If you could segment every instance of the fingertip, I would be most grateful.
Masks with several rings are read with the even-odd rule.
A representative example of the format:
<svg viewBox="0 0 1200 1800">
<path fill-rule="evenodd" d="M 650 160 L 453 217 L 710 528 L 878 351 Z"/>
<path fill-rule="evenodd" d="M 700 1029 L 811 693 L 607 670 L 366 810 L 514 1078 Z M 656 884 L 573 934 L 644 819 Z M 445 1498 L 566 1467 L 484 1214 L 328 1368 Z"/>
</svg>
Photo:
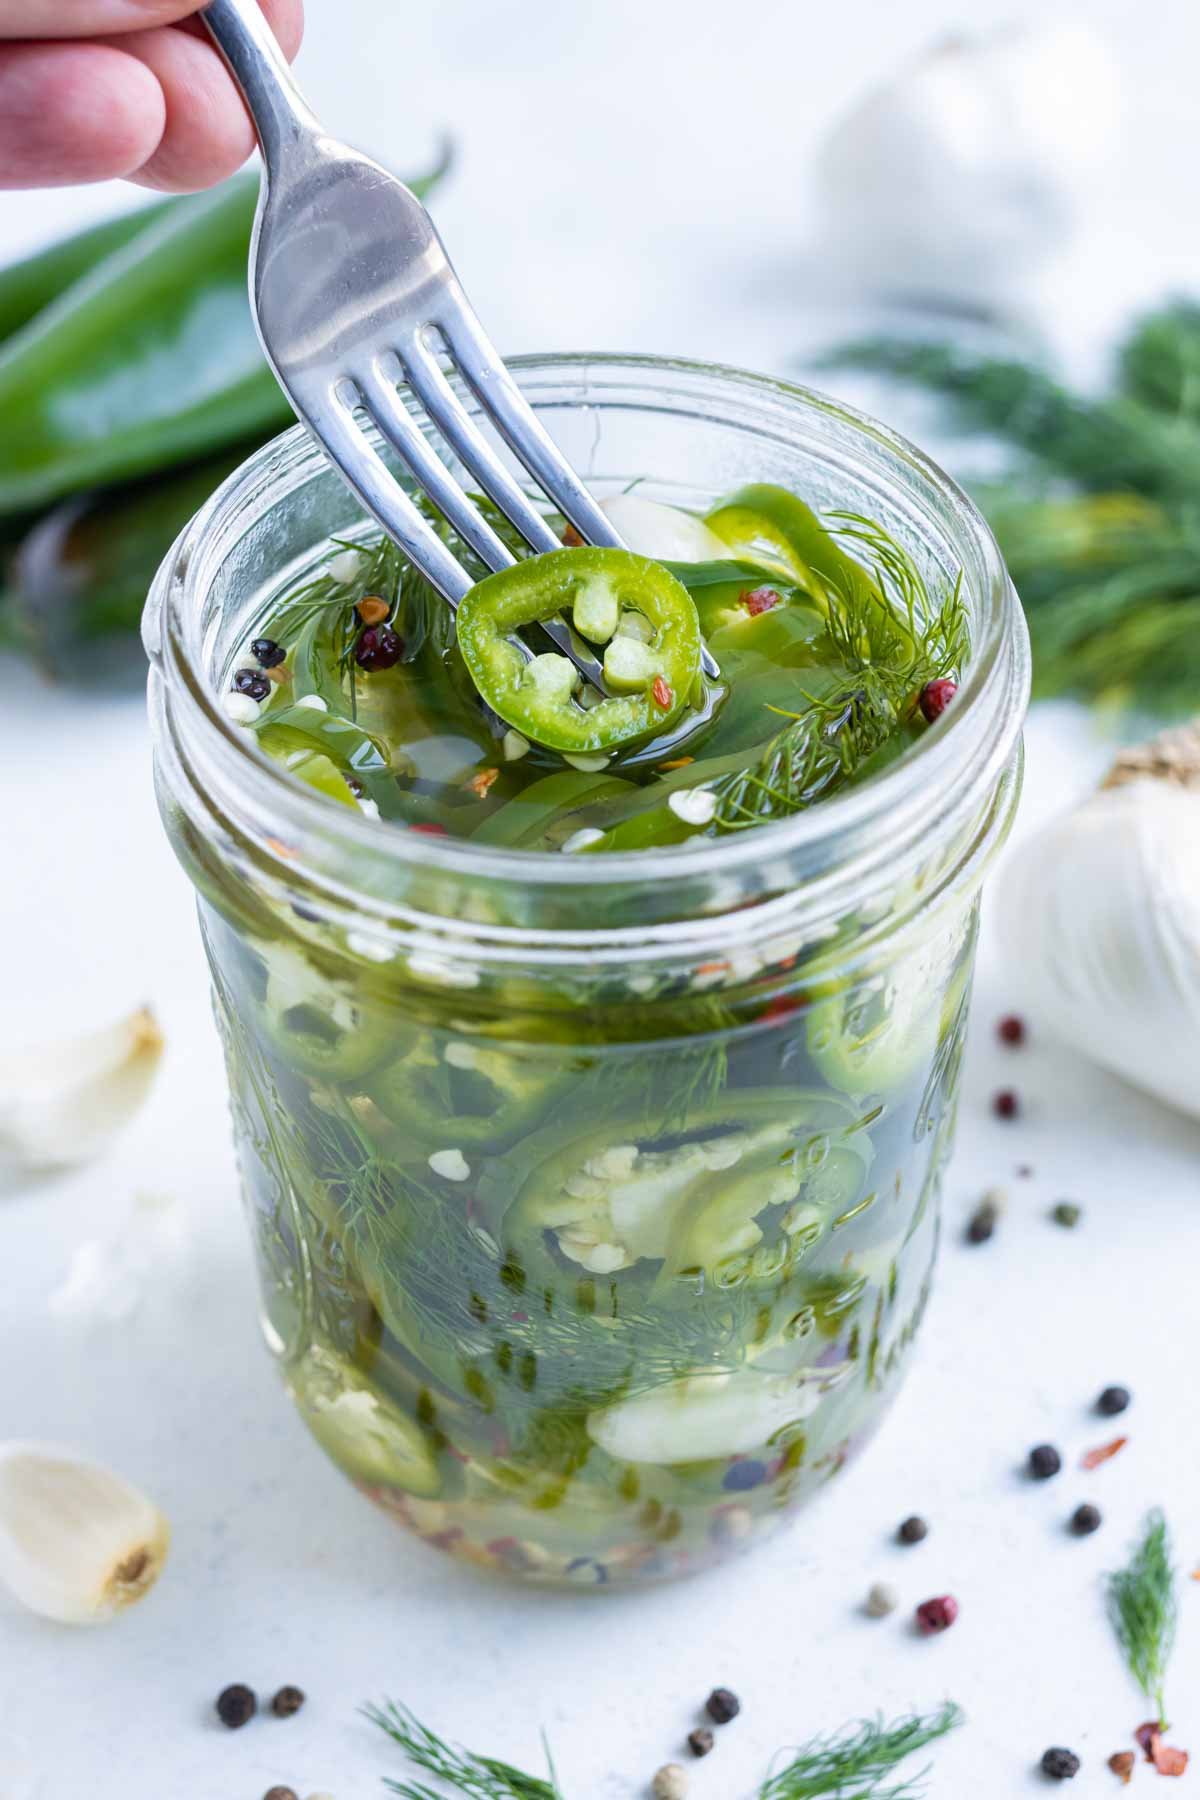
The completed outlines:
<svg viewBox="0 0 1200 1800">
<path fill-rule="evenodd" d="M 153 158 L 166 126 L 166 104 L 159 81 L 140 61 L 104 43 L 19 43 L 0 49 L 0 168 L 4 185 L 15 188 L 85 183 L 128 176 Z"/>
<path fill-rule="evenodd" d="M 301 47 L 304 30 L 304 11 L 303 0 L 260 0 L 269 24 L 287 59 L 292 61 Z"/>
</svg>

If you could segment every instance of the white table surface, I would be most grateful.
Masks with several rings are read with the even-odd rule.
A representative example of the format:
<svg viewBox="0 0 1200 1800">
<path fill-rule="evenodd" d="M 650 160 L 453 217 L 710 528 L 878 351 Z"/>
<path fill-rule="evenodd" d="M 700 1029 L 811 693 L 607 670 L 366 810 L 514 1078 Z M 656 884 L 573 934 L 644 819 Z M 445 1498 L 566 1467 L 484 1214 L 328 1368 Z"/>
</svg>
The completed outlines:
<svg viewBox="0 0 1200 1800">
<path fill-rule="evenodd" d="M 1200 1560 L 1195 1294 L 1200 1238 L 1200 1131 L 1038 1038 L 1018 1055 L 997 1046 L 990 1026 L 1008 1004 L 1005 971 L 985 933 L 940 1280 L 908 1386 L 874 1448 L 787 1536 L 723 1573 L 643 1595 L 544 1595 L 485 1581 L 408 1541 L 333 1472 L 289 1411 L 256 1335 L 251 1267 L 234 1181 L 221 1073 L 188 889 L 163 840 L 150 797 L 146 727 L 138 694 L 46 687 L 20 662 L 0 660 L 2 1038 L 53 1034 L 152 1000 L 170 1048 L 153 1100 L 107 1159 L 70 1176 L 0 1195 L 0 1436 L 50 1437 L 85 1448 L 152 1490 L 174 1523 L 173 1557 L 157 1592 L 112 1628 L 88 1633 L 40 1623 L 0 1599 L 0 1800 L 257 1800 L 274 1782 L 365 1800 L 401 1762 L 355 1713 L 365 1698 L 395 1694 L 447 1732 L 534 1769 L 545 1726 L 569 1796 L 634 1796 L 680 1743 L 714 1682 L 738 1689 L 746 1710 L 693 1775 L 693 1795 L 726 1800 L 749 1794 L 774 1749 L 864 1713 L 960 1699 L 971 1722 L 935 1756 L 933 1800 L 1004 1800 L 1045 1787 L 1032 1767 L 1047 1743 L 1071 1744 L 1086 1760 L 1073 1796 L 1117 1791 L 1103 1763 L 1144 1714 L 1103 1621 L 1100 1573 L 1120 1562 L 1147 1506 L 1167 1507 L 1185 1570 Z M 561 9 L 544 0 L 413 9 L 402 25 L 365 0 L 317 1 L 303 68 L 316 100 L 392 160 L 412 166 L 438 120 L 462 138 L 461 169 L 439 212 L 468 283 L 504 346 L 672 349 L 783 369 L 804 332 L 802 179 L 805 145 L 845 96 L 922 34 L 1004 9 L 846 4 L 826 27 L 770 2 L 735 20 L 716 1 Z M 1185 164 L 1200 27 L 1181 7 L 1103 3 L 1089 13 L 1111 22 L 1137 85 L 1136 171 L 1156 177 L 1150 205 L 1103 226 L 1140 246 L 1136 270 L 1094 292 L 1061 270 L 1039 290 L 1043 324 L 1060 341 L 1098 333 L 1121 298 L 1186 277 L 1190 266 L 1169 225 Z M 123 1325 L 83 1328 L 48 1311 L 76 1241 L 110 1232 L 144 1191 L 175 1195 L 188 1219 L 189 1251 L 173 1278 Z M 1065 705 L 1034 716 L 1021 832 L 1087 787 L 1109 754 L 1089 719 Z M 311 1699 L 299 1717 L 228 1733 L 213 1720 L 212 1696 L 229 1681 L 303 1685 Z M 1200 1753 L 1200 1588 L 1185 1583 L 1172 1693 L 1179 1741 Z M 14 249 L 99 210 L 109 193 L 2 198 L 5 244 Z M 1125 1454 L 1086 1478 L 1078 1455 L 1118 1429 L 1087 1412 L 1097 1390 L 1117 1380 L 1135 1390 Z M 982 1189 L 1001 1183 L 1011 1201 L 992 1244 L 967 1249 L 960 1227 Z M 906 1623 L 911 1604 L 950 1590 L 962 1616 L 945 1638 L 918 1641 Z M 1018 1472 L 1028 1445 L 1046 1438 L 1063 1445 L 1065 1473 L 1037 1487 Z M 873 1579 L 897 1584 L 906 1609 L 878 1624 L 857 1610 Z M 987 1098 L 1002 1081 L 1020 1087 L 1027 1109 L 1016 1125 L 993 1120 Z M 927 1543 L 904 1551 L 890 1541 L 897 1520 L 916 1509 L 932 1521 Z M 1084 1497 L 1103 1507 L 1104 1529 L 1082 1542 L 1063 1523 Z M 1049 1204 L 1068 1194 L 1086 1207 L 1074 1234 L 1047 1222 Z"/>
</svg>

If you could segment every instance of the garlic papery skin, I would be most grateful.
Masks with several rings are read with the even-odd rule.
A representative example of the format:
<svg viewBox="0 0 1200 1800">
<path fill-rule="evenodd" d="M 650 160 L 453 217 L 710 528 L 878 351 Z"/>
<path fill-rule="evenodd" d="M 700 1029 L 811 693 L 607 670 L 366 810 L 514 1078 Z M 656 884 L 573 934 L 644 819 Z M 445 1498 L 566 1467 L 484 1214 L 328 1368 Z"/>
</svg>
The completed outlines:
<svg viewBox="0 0 1200 1800">
<path fill-rule="evenodd" d="M 1069 246 L 1112 152 L 1122 96 L 1118 64 L 1105 42 L 1081 21 L 1064 20 L 1006 27 L 980 36 L 955 36 L 932 46 L 852 107 L 835 125 L 818 153 L 814 172 L 823 268 L 887 294 L 989 301 Z"/>
<path fill-rule="evenodd" d="M 1120 763 L 1110 785 L 1025 843 L 1001 873 L 994 908 L 1020 1003 L 1033 1019 L 1087 1057 L 1172 1106 L 1200 1118 L 1200 789 L 1173 777 L 1122 770 Z"/>
<path fill-rule="evenodd" d="M 731 548 L 699 518 L 679 508 L 629 493 L 608 498 L 602 502 L 602 509 L 628 549 L 640 555 L 667 562 L 701 562 L 731 559 Z"/>
<path fill-rule="evenodd" d="M 21 1604 L 40 1616 L 67 1624 L 100 1624 L 142 1597 L 160 1575 L 169 1547 L 169 1527 L 164 1516 L 146 1496 L 116 1474 L 58 1446 L 21 1442 L 0 1443 L 0 1581 Z"/>
<path fill-rule="evenodd" d="M 87 1161 L 105 1149 L 113 1137 L 131 1119 L 146 1098 L 162 1057 L 164 1041 L 152 1013 L 143 1006 L 112 1026 L 54 1044 L 0 1054 L 0 1167 L 30 1170 L 64 1167 Z"/>
</svg>

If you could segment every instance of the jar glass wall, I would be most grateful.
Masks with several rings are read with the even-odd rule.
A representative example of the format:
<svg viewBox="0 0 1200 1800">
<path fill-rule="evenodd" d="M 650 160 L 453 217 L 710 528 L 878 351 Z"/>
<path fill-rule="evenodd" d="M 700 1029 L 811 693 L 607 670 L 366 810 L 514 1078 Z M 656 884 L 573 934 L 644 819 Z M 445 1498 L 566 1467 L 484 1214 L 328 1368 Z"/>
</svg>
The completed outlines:
<svg viewBox="0 0 1200 1800">
<path fill-rule="evenodd" d="M 908 444 L 820 395 L 733 371 L 648 359 L 559 357 L 518 361 L 516 374 L 558 440 L 600 495 L 625 489 L 701 507 L 742 480 L 777 480 L 813 502 L 868 514 L 902 540 L 935 590 L 962 573 L 973 641 L 970 663 L 944 725 L 876 779 L 781 825 L 655 852 L 584 859 L 498 850 L 382 826 L 306 793 L 225 720 L 216 701 L 239 648 L 281 591 L 315 563 L 329 534 L 362 530 L 352 501 L 301 434 L 291 433 L 253 458 L 191 524 L 161 571 L 146 614 L 159 793 L 168 832 L 196 887 L 232 1091 L 237 1147 L 261 1278 L 264 1332 L 293 1398 L 321 1445 L 365 1492 L 427 1540 L 479 1564 L 549 1581 L 614 1584 L 695 1570 L 769 1531 L 840 1470 L 877 1424 L 901 1377 L 929 1291 L 937 1240 L 939 1174 L 950 1144 L 981 881 L 1015 806 L 1029 658 L 1021 615 L 988 531 L 963 495 Z"/>
</svg>

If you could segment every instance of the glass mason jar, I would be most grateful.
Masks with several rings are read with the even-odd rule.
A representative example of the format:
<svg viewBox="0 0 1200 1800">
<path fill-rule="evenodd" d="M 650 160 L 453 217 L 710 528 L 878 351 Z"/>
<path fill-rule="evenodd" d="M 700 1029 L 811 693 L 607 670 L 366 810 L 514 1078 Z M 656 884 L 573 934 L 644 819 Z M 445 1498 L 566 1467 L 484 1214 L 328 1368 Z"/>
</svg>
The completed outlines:
<svg viewBox="0 0 1200 1800">
<path fill-rule="evenodd" d="M 626 488 L 694 508 L 748 479 L 786 484 L 816 505 L 866 513 L 904 542 L 936 592 L 962 572 L 973 650 L 954 706 L 917 747 L 870 782 L 772 827 L 645 853 L 586 858 L 507 850 L 381 825 L 293 783 L 219 707 L 239 649 L 321 556 L 328 537 L 365 530 L 357 505 L 299 430 L 251 457 L 182 534 L 158 575 L 145 616 L 160 805 L 174 847 L 197 888 L 261 1287 L 263 1331 L 293 1400 L 322 1446 L 365 1493 L 428 1542 L 478 1564 L 546 1582 L 620 1584 L 696 1570 L 769 1533 L 841 1469 L 873 1430 L 900 1382 L 930 1290 L 938 1233 L 938 1181 L 951 1142 L 981 881 L 1014 813 L 1029 670 L 1023 617 L 991 535 L 966 497 L 918 451 L 886 429 L 817 393 L 733 370 L 651 358 L 558 356 L 519 359 L 516 375 L 555 437 L 600 495 Z"/>
</svg>

